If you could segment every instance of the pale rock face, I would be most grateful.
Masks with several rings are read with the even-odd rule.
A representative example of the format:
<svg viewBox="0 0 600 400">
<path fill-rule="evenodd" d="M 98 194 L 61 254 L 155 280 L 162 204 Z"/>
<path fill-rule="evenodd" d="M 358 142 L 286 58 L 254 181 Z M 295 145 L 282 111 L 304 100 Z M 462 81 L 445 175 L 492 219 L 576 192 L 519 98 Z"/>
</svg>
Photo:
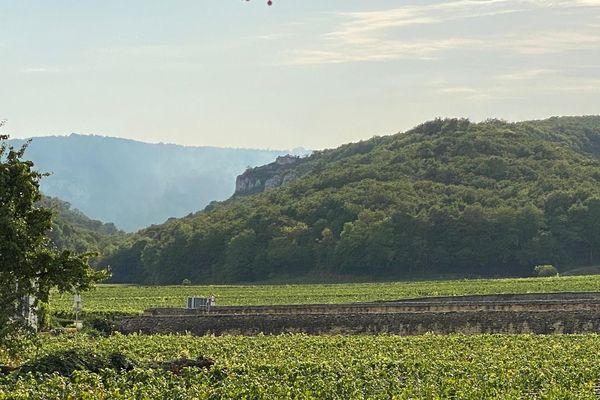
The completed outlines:
<svg viewBox="0 0 600 400">
<path fill-rule="evenodd" d="M 262 181 L 254 179 L 241 175 L 236 178 L 236 182 L 235 193 L 244 193 L 252 191 L 256 188 L 262 186 Z"/>
<path fill-rule="evenodd" d="M 286 174 L 284 176 L 281 182 L 281 186 L 284 186 L 291 182 L 297 178 L 297 175 L 295 171 L 293 169 Z"/>
<path fill-rule="evenodd" d="M 278 187 L 281 186 L 281 178 L 277 175 L 274 176 L 269 178 L 265 181 L 264 187 L 264 191 L 270 190 Z"/>
<path fill-rule="evenodd" d="M 294 164 L 299 160 L 299 156 L 294 156 L 287 154 L 289 155 L 282 156 L 278 156 L 276 159 L 275 163 L 278 165 L 289 165 Z"/>
<path fill-rule="evenodd" d="M 278 157 L 274 162 L 266 165 L 248 170 L 236 178 L 235 195 L 241 195 L 255 193 L 271 190 L 288 184 L 297 178 L 297 173 L 293 168 L 301 159 L 296 156 L 287 155 Z"/>
</svg>

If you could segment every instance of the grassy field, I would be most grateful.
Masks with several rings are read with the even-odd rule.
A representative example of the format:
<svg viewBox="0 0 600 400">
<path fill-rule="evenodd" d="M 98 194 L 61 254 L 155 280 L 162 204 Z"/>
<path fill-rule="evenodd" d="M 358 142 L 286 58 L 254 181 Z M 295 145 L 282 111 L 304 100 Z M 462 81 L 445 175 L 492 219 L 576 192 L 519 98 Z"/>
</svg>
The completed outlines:
<svg viewBox="0 0 600 400">
<path fill-rule="evenodd" d="M 215 295 L 219 305 L 299 304 L 308 303 L 339 303 L 398 299 L 428 296 L 448 296 L 482 294 L 600 291 L 600 276 L 572 276 L 556 278 L 495 279 L 409 282 L 330 284 L 278 285 L 154 286 L 112 285 L 99 285 L 95 290 L 83 294 L 83 309 L 89 312 L 108 312 L 139 313 L 149 307 L 184 307 L 186 297 L 194 295 L 203 296 Z M 72 309 L 73 295 L 62 295 L 54 294 L 51 299 L 52 310 L 68 312 Z"/>
<path fill-rule="evenodd" d="M 0 399 L 300 399 L 596 399 L 600 367 L 596 356 L 600 343 L 598 335 L 557 335 L 553 336 L 511 335 L 442 336 L 428 335 L 415 337 L 381 336 L 321 336 L 291 335 L 246 337 L 232 336 L 216 337 L 115 335 L 107 338 L 90 338 L 86 336 L 46 338 L 41 347 L 32 348 L 27 356 L 31 359 L 62 350 L 76 349 L 95 355 L 119 352 L 141 365 L 183 357 L 208 356 L 216 362 L 212 369 L 187 369 L 181 374 L 139 366 L 130 371 L 117 372 L 111 368 L 97 372 L 82 371 L 66 376 L 51 374 L 0 376 Z"/>
</svg>

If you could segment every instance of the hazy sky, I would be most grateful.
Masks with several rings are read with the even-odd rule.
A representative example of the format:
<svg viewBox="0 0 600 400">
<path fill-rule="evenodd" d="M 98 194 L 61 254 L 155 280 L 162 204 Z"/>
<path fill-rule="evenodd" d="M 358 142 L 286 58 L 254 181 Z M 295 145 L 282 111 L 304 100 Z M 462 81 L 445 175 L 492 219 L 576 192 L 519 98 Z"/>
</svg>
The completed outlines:
<svg viewBox="0 0 600 400">
<path fill-rule="evenodd" d="M 9 120 L 3 131 L 17 137 L 77 133 L 124 137 L 151 142 L 266 148 L 324 148 L 377 135 L 394 133 L 437 116 L 462 116 L 477 120 L 493 117 L 515 120 L 600 113 L 600 0 L 455 0 L 451 1 L 317 0 L 275 0 L 271 8 L 262 0 L 138 0 L 66 1 L 0 0 L 0 118 Z"/>
</svg>

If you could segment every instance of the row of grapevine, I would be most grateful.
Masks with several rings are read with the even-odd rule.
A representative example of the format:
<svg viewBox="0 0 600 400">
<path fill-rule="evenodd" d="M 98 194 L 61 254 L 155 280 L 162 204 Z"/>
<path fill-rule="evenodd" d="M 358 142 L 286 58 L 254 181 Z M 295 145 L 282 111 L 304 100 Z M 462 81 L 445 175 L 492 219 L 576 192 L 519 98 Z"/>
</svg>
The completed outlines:
<svg viewBox="0 0 600 400">
<path fill-rule="evenodd" d="M 363 301 L 386 300 L 428 296 L 443 296 L 512 293 L 567 292 L 596 291 L 600 289 L 600 276 L 572 277 L 554 278 L 494 279 L 441 281 L 332 284 L 288 285 L 251 285 L 171 286 L 100 285 L 97 289 L 83 294 L 84 309 L 91 312 L 130 313 L 139 313 L 149 307 L 183 307 L 186 296 L 194 295 L 216 295 L 218 304 L 227 305 L 291 304 L 359 302 Z M 55 294 L 51 300 L 52 307 L 57 311 L 67 312 L 72 309 L 73 299 L 71 295 L 65 294 L 61 295 Z"/>
<path fill-rule="evenodd" d="M 172 399 L 274 399 L 285 398 L 308 399 L 547 399 L 595 399 L 600 370 L 597 354 L 600 343 L 599 335 L 561 335 L 549 336 L 519 335 L 435 336 L 402 337 L 389 335 L 373 336 L 321 336 L 291 335 L 246 337 L 232 336 L 217 337 L 117 335 L 105 338 L 92 338 L 82 335 L 71 337 L 44 338 L 41 346 L 30 349 L 24 361 L 62 350 L 76 348 L 91 352 L 119 351 L 143 364 L 183 357 L 209 356 L 216 361 L 211 369 L 186 369 L 180 374 L 143 367 L 121 372 L 107 369 L 99 372 L 78 371 L 68 376 L 53 374 L 10 374 L 0 377 L 0 399 L 136 399 L 149 398 Z"/>
</svg>

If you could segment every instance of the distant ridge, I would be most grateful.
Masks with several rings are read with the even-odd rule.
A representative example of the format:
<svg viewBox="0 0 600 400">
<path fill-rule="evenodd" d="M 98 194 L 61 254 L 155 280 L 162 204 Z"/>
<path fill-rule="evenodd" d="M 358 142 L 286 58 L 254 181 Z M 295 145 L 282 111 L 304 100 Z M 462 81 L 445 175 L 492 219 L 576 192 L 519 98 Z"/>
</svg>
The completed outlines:
<svg viewBox="0 0 600 400">
<path fill-rule="evenodd" d="M 52 136 L 34 137 L 25 156 L 33 161 L 37 170 L 52 173 L 41 181 L 41 188 L 44 194 L 67 201 L 93 219 L 114 222 L 118 228 L 128 231 L 134 231 L 152 224 L 161 223 L 171 217 L 181 217 L 204 208 L 210 201 L 226 199 L 234 193 L 235 178 L 247 168 L 272 162 L 277 156 L 291 153 L 286 150 L 264 150 L 209 147 L 192 147 L 173 144 L 153 144 L 127 139 L 93 135 L 72 134 L 68 136 Z M 24 143 L 26 139 L 12 139 L 11 143 L 17 146 Z"/>
</svg>

